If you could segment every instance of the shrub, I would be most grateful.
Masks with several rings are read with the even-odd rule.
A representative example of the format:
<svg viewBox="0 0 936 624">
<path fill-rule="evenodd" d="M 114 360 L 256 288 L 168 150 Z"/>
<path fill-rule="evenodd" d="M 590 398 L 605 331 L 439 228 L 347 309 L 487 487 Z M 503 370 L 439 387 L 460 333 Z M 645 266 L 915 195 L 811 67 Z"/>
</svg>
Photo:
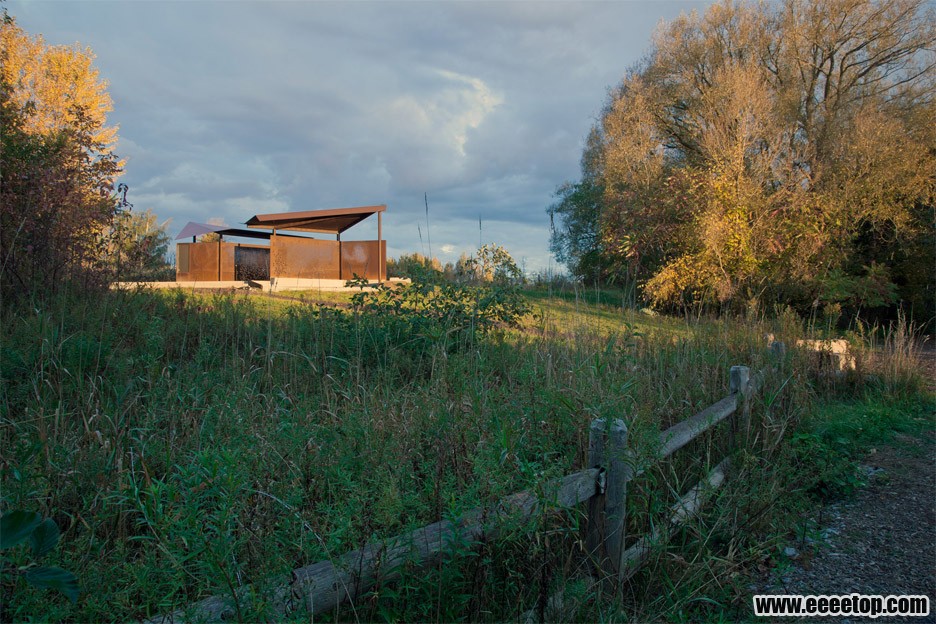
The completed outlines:
<svg viewBox="0 0 936 624">
<path fill-rule="evenodd" d="M 415 280 L 411 283 L 389 286 L 382 283 L 372 290 L 358 292 L 351 298 L 355 311 L 370 314 L 383 321 L 404 328 L 410 339 L 420 344 L 442 342 L 447 350 L 466 344 L 498 327 L 517 326 L 522 318 L 531 312 L 531 308 L 516 286 L 505 283 L 494 283 L 486 285 L 475 285 L 424 280 Z"/>
</svg>

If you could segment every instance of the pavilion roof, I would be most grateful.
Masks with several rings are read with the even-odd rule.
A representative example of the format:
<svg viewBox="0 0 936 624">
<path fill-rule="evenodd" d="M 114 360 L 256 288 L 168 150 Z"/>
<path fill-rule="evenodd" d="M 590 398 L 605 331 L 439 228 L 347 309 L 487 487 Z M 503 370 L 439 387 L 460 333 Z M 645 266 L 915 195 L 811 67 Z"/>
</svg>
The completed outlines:
<svg viewBox="0 0 936 624">
<path fill-rule="evenodd" d="M 288 230 L 337 234 L 341 233 L 372 215 L 386 210 L 386 205 L 369 206 L 263 214 L 251 217 L 246 223 L 248 228 L 270 228 L 276 230 Z"/>
</svg>

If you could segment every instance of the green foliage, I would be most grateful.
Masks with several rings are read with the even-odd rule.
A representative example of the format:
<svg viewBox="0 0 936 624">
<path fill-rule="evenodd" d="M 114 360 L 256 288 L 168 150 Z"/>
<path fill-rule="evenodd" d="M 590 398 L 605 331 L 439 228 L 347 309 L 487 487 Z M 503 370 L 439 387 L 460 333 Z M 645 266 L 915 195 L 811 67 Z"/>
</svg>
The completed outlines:
<svg viewBox="0 0 936 624">
<path fill-rule="evenodd" d="M 397 259 L 389 259 L 387 263 L 387 277 L 409 278 L 424 281 L 435 279 L 454 279 L 454 267 L 450 264 L 443 266 L 437 258 L 428 258 L 416 252 L 411 254 L 401 254 Z"/>
<path fill-rule="evenodd" d="M 78 586 L 76 577 L 71 573 L 60 568 L 54 567 L 36 567 L 27 569 L 23 573 L 23 577 L 29 584 L 41 589 L 52 589 L 57 590 L 66 595 L 73 603 L 77 602 L 80 591 Z"/>
<path fill-rule="evenodd" d="M 508 251 L 501 246 L 489 242 L 478 249 L 475 255 L 470 257 L 465 263 L 465 272 L 470 281 L 476 283 L 492 283 L 499 287 L 520 285 L 523 281 L 522 272 Z"/>
<path fill-rule="evenodd" d="M 810 410 L 799 431 L 790 437 L 790 449 L 796 463 L 803 467 L 800 484 L 805 492 L 823 499 L 836 498 L 848 495 L 864 484 L 864 477 L 859 464 L 871 450 L 894 442 L 895 434 L 919 435 L 931 428 L 936 412 L 936 403 L 933 398 L 918 394 L 908 398 L 897 398 L 879 389 L 872 389 L 859 398 L 821 401 Z"/>
<path fill-rule="evenodd" d="M 0 549 L 7 549 L 12 547 L 31 536 L 33 532 L 41 523 L 41 516 L 37 513 L 20 510 L 15 510 L 0 517 Z"/>
<path fill-rule="evenodd" d="M 60 534 L 57 524 L 51 519 L 47 518 L 43 520 L 40 514 L 21 510 L 12 510 L 0 516 L 0 551 L 9 551 L 28 539 L 33 562 L 21 564 L 23 557 L 16 557 L 14 553 L 10 553 L 14 557 L 8 560 L 6 553 L 0 559 L 0 569 L 13 576 L 12 583 L 16 584 L 16 578 L 21 576 L 28 584 L 40 589 L 54 589 L 64 594 L 72 603 L 76 603 L 80 592 L 75 575 L 58 567 L 40 566 L 35 562 L 53 550 L 58 543 Z"/>
<path fill-rule="evenodd" d="M 474 285 L 446 282 L 414 281 L 410 283 L 393 285 L 381 284 L 372 290 L 356 293 L 352 298 L 352 304 L 356 310 L 369 314 L 385 326 L 400 332 L 401 342 L 415 348 L 423 348 L 428 344 L 441 344 L 444 350 L 464 348 L 497 327 L 516 326 L 532 310 L 519 289 L 508 281 L 509 270 L 504 269 L 490 270 L 496 281 L 489 285 Z"/>
<path fill-rule="evenodd" d="M 821 280 L 822 288 L 820 301 L 831 303 L 846 303 L 854 310 L 868 307 L 873 308 L 885 307 L 896 302 L 898 289 L 891 279 L 890 271 L 887 266 L 872 262 L 871 266 L 863 267 L 864 275 L 848 274 L 839 269 L 830 272 Z"/>
<path fill-rule="evenodd" d="M 516 327 L 532 310 L 519 289 L 523 274 L 503 247 L 491 244 L 482 246 L 476 255 L 465 260 L 463 277 L 455 281 L 447 280 L 444 273 L 421 261 L 411 267 L 411 283 L 383 284 L 365 290 L 368 282 L 361 278 L 348 281 L 347 285 L 362 288 L 350 300 L 356 312 L 363 313 L 384 332 L 394 336 L 394 341 L 417 353 L 425 353 L 436 346 L 445 352 L 461 350 L 498 328 Z"/>
<path fill-rule="evenodd" d="M 481 246 L 474 255 L 463 254 L 455 265 L 447 263 L 444 267 L 437 258 L 430 259 L 418 253 L 404 254 L 395 260 L 388 261 L 388 276 L 406 278 L 427 284 L 440 284 L 448 282 L 465 282 L 480 284 L 493 282 L 499 285 L 520 285 L 523 281 L 522 272 L 506 249 L 498 245 L 492 243 Z"/>
<path fill-rule="evenodd" d="M 171 240 L 166 228 L 168 222 L 159 225 L 151 209 L 141 212 L 123 211 L 116 214 L 108 237 L 109 243 L 107 253 L 110 268 L 118 281 L 172 281 L 175 277 L 175 269 L 166 260 Z"/>
<path fill-rule="evenodd" d="M 602 189 L 586 182 L 562 184 L 555 192 L 556 202 L 547 209 L 552 223 L 550 245 L 550 250 L 556 257 L 559 262 L 566 264 L 574 275 L 587 277 L 595 276 L 584 273 L 586 256 L 599 252 L 600 201 L 603 194 Z M 560 222 L 557 228 L 556 219 Z"/>
</svg>

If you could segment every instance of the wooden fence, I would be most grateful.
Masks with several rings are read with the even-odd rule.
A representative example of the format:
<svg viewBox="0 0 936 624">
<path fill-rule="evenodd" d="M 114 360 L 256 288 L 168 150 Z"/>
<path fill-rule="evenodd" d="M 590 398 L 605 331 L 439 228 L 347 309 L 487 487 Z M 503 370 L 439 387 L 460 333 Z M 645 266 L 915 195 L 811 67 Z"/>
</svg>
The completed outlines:
<svg viewBox="0 0 936 624">
<path fill-rule="evenodd" d="M 594 420 L 590 426 L 588 468 L 545 483 L 535 489 L 508 495 L 491 508 L 469 510 L 456 520 L 442 520 L 403 535 L 373 543 L 337 558 L 296 569 L 290 575 L 269 584 L 277 588 L 263 598 L 272 615 L 306 611 L 313 615 L 326 612 L 373 589 L 378 582 L 385 583 L 399 578 L 407 566 L 429 567 L 438 563 L 451 542 L 472 543 L 495 533 L 502 517 L 529 518 L 545 506 L 566 508 L 587 502 L 586 548 L 600 578 L 621 582 L 631 576 L 649 556 L 652 546 L 665 540 L 671 530 L 693 516 L 725 479 L 730 460 L 725 458 L 671 507 L 669 521 L 655 525 L 653 531 L 625 549 L 625 518 L 627 483 L 733 414 L 740 413 L 740 419 L 732 419 L 732 434 L 749 440 L 751 395 L 757 390 L 747 366 L 733 366 L 730 370 L 730 394 L 704 410 L 660 433 L 658 446 L 651 457 L 639 456 L 627 447 L 628 430 L 623 420 Z M 180 610 L 146 621 L 151 624 L 185 622 L 187 614 L 197 621 L 228 621 L 239 617 L 231 595 L 210 597 Z M 239 590 L 238 601 L 253 594 L 248 586 Z M 561 595 L 549 600 L 556 605 Z"/>
</svg>

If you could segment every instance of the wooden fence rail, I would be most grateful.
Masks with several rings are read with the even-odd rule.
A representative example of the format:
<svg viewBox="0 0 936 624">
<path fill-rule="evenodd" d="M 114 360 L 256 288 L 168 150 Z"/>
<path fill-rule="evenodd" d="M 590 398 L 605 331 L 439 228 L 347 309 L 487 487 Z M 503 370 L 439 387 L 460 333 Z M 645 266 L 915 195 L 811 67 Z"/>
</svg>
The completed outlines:
<svg viewBox="0 0 936 624">
<path fill-rule="evenodd" d="M 627 448 L 627 427 L 622 420 L 591 422 L 587 468 L 504 498 L 491 508 L 469 510 L 456 520 L 443 520 L 402 535 L 373 543 L 331 561 L 323 561 L 297 569 L 271 585 L 277 588 L 263 598 L 272 615 L 305 611 L 316 614 L 328 611 L 345 601 L 352 601 L 382 583 L 399 579 L 407 565 L 429 567 L 437 563 L 452 542 L 473 543 L 496 532 L 498 524 L 504 517 L 530 518 L 544 506 L 566 508 L 588 502 L 585 546 L 601 577 L 622 581 L 631 576 L 648 556 L 653 545 L 665 539 L 672 528 L 686 521 L 702 507 L 709 495 L 723 483 L 730 460 L 724 459 L 671 508 L 670 517 L 630 547 L 625 549 L 626 492 L 627 483 L 736 412 L 741 411 L 741 422 L 731 427 L 734 436 L 740 428 L 746 437 L 749 432 L 750 396 L 757 389 L 746 366 L 732 366 L 730 373 L 730 394 L 704 410 L 660 433 L 657 448 L 648 458 Z M 184 623 L 187 615 L 198 621 L 227 621 L 238 617 L 232 595 L 210 597 L 179 610 L 146 621 L 150 624 Z M 250 586 L 239 589 L 237 600 L 245 600 L 252 594 Z"/>
</svg>

